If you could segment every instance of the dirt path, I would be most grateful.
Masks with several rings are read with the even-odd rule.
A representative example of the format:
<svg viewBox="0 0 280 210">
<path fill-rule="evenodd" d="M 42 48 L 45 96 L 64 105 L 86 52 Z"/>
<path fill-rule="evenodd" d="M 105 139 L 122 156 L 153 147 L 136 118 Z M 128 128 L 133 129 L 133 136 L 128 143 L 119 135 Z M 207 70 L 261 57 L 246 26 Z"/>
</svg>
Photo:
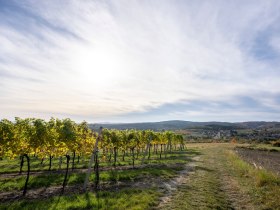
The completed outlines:
<svg viewBox="0 0 280 210">
<path fill-rule="evenodd" d="M 179 175 L 173 179 L 172 179 L 167 182 L 163 182 L 162 185 L 162 190 L 164 194 L 165 195 L 161 197 L 160 202 L 157 208 L 159 209 L 163 208 L 166 204 L 172 201 L 172 197 L 174 192 L 175 194 L 178 189 L 178 187 L 184 184 L 186 184 L 189 179 L 189 175 L 192 173 L 194 173 L 194 171 L 196 164 L 194 161 L 198 161 L 200 157 L 198 156 L 197 156 L 193 158 L 191 162 L 190 162 L 185 165 L 185 169 L 179 173 Z"/>
<path fill-rule="evenodd" d="M 216 169 L 218 170 L 220 175 L 219 175 L 221 182 L 221 189 L 224 193 L 225 191 L 226 196 L 231 208 L 234 209 L 255 209 L 253 205 L 249 195 L 246 192 L 242 191 L 242 190 L 238 182 L 235 178 L 231 176 L 228 170 L 229 165 L 228 164 L 227 166 L 228 162 L 220 161 L 216 159 L 215 160 L 217 161 L 215 161 L 217 165 Z M 220 158 L 224 158 L 225 160 L 224 154 L 219 157 Z"/>
<path fill-rule="evenodd" d="M 197 148 L 202 152 L 201 156 L 195 158 L 193 163 L 191 165 L 187 165 L 185 172 L 180 175 L 177 181 L 175 179 L 175 187 L 173 187 L 172 182 L 168 185 L 171 188 L 165 192 L 157 209 L 207 209 L 256 209 L 249 198 L 251 197 L 241 190 L 239 183 L 230 174 L 228 170 L 229 165 L 227 165 L 226 159 L 225 148 L 217 145 L 210 145 L 203 148 Z"/>
</svg>

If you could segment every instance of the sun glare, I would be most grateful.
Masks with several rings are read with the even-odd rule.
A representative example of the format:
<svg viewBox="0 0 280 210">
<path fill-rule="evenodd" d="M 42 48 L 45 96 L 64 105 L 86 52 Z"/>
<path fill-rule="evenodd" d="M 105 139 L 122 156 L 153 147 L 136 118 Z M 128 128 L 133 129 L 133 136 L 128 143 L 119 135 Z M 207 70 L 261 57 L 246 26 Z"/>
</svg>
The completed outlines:
<svg viewBox="0 0 280 210">
<path fill-rule="evenodd" d="M 90 46 L 82 49 L 76 55 L 78 56 L 74 58 L 74 69 L 78 74 L 78 76 L 82 83 L 92 86 L 99 87 L 106 87 L 111 86 L 121 79 L 120 76 L 123 68 L 123 60 L 120 54 L 116 50 L 111 47 L 106 46 L 94 47 Z"/>
</svg>

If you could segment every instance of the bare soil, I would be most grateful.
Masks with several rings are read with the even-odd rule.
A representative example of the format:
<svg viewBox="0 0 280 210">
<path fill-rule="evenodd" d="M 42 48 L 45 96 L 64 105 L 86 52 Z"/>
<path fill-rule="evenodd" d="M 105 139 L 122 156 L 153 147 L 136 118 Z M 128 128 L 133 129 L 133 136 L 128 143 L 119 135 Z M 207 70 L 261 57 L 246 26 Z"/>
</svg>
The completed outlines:
<svg viewBox="0 0 280 210">
<path fill-rule="evenodd" d="M 258 168 L 264 168 L 264 169 L 272 171 L 279 175 L 280 175 L 280 152 L 264 151 L 251 149 L 241 148 L 236 148 L 235 150 L 236 152 L 242 159 Z"/>
</svg>

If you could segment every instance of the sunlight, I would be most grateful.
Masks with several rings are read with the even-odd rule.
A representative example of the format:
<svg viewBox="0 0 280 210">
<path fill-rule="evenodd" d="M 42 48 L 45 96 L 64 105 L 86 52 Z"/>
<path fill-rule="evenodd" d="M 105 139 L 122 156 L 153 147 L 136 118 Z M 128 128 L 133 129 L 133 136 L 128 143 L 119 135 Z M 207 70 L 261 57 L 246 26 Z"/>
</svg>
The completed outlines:
<svg viewBox="0 0 280 210">
<path fill-rule="evenodd" d="M 121 55 L 116 49 L 108 45 L 104 45 L 100 46 L 93 46 L 95 47 L 89 46 L 81 48 L 78 53 L 75 53 L 74 63 L 73 68 L 74 66 L 74 71 L 78 72 L 78 77 L 82 85 L 101 88 L 111 86 L 115 84 L 121 79 L 122 71 L 125 68 L 122 68 L 124 63 Z"/>
</svg>

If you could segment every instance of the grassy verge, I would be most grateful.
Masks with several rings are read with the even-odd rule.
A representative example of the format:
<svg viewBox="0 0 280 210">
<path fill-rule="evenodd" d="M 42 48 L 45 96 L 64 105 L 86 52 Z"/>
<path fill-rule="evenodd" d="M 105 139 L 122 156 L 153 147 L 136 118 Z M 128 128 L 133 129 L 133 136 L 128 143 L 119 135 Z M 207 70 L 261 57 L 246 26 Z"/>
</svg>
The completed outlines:
<svg viewBox="0 0 280 210">
<path fill-rule="evenodd" d="M 256 169 L 251 165 L 245 162 L 237 155 L 232 151 L 228 151 L 226 152 L 230 166 L 229 169 L 231 173 L 239 182 L 241 186 L 251 197 L 253 202 L 262 209 L 280 209 L 280 203 L 279 205 L 280 195 L 280 177 L 273 173 L 262 169 Z"/>
<path fill-rule="evenodd" d="M 148 209 L 157 204 L 159 194 L 156 189 L 127 189 L 113 192 L 105 191 L 97 193 L 74 194 L 67 196 L 58 196 L 45 200 L 27 201 L 25 200 L 17 202 L 11 203 L 0 204 L 0 209 L 35 209 L 41 210 L 48 209 L 59 209 L 61 210 L 66 209 L 70 210 L 79 209 L 101 209 L 99 210 L 108 209 L 123 210 L 125 209 L 138 210 Z"/>
</svg>

